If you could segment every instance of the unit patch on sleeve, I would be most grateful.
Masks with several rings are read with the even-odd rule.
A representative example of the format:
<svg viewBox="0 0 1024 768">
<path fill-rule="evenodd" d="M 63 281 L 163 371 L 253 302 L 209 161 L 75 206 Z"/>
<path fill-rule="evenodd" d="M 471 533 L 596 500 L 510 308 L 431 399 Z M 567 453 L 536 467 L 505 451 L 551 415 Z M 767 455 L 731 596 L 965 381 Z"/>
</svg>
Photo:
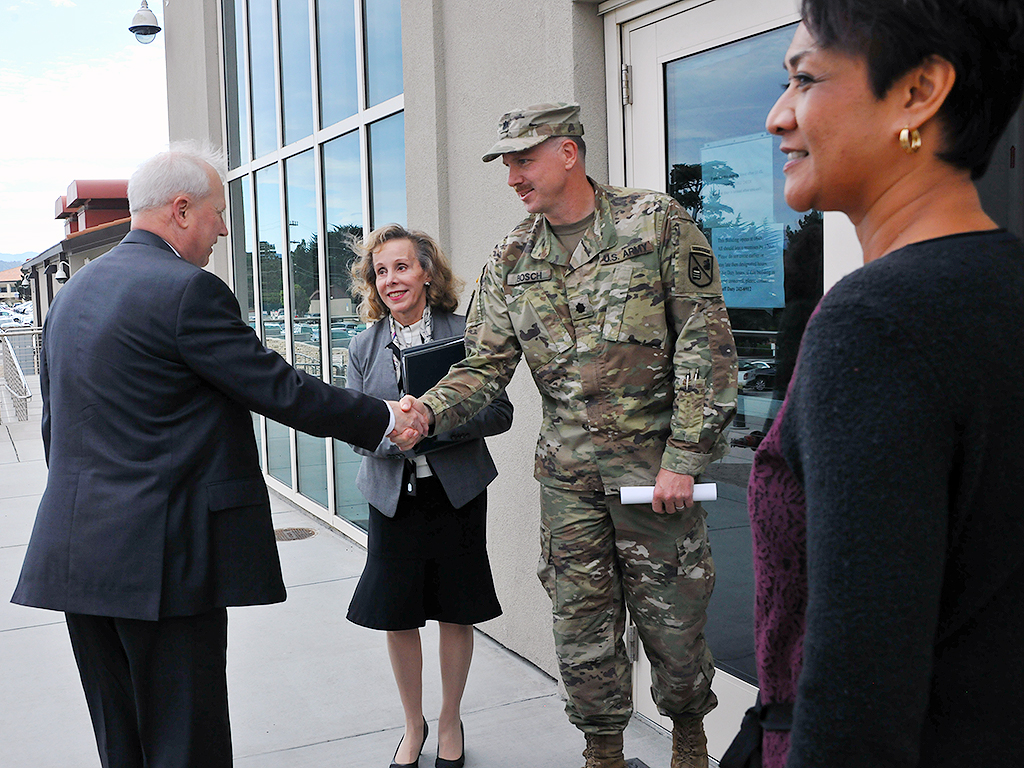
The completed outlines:
<svg viewBox="0 0 1024 768">
<path fill-rule="evenodd" d="M 710 249 L 693 244 L 690 249 L 688 268 L 688 276 L 691 283 L 696 287 L 706 287 L 711 285 L 714 279 L 714 257 Z"/>
</svg>

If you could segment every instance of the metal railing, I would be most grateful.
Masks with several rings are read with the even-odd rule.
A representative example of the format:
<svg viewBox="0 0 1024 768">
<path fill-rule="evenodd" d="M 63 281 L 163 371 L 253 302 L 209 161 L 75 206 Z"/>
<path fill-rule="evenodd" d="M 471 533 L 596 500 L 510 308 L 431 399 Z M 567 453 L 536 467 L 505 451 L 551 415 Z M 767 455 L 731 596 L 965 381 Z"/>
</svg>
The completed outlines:
<svg viewBox="0 0 1024 768">
<path fill-rule="evenodd" d="M 39 374 L 39 356 L 41 337 L 40 328 L 0 332 L 0 355 L 2 355 L 3 379 L 4 388 L 11 399 L 15 416 L 18 421 L 27 421 L 29 417 L 29 404 L 32 394 L 25 377 L 25 367 L 34 375 Z"/>
</svg>

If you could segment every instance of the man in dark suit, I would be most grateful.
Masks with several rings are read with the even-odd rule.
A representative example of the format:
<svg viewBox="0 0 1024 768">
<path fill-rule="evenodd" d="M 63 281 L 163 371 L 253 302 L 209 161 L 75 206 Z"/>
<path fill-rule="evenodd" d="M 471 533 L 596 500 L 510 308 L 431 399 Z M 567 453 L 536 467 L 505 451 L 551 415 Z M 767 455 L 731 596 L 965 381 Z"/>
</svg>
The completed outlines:
<svg viewBox="0 0 1024 768">
<path fill-rule="evenodd" d="M 232 763 L 226 681 L 227 606 L 274 603 L 286 599 L 266 486 L 262 477 L 250 410 L 308 433 L 334 437 L 368 449 L 414 425 L 393 404 L 329 385 L 290 366 L 277 354 L 265 348 L 240 315 L 238 303 L 223 281 L 203 269 L 218 238 L 227 234 L 220 157 L 191 147 L 176 147 L 142 164 L 128 184 L 133 228 L 117 247 L 78 271 L 57 294 L 46 316 L 41 366 L 42 429 L 49 474 L 13 602 L 65 612 L 104 768 L 227 768 Z"/>
</svg>

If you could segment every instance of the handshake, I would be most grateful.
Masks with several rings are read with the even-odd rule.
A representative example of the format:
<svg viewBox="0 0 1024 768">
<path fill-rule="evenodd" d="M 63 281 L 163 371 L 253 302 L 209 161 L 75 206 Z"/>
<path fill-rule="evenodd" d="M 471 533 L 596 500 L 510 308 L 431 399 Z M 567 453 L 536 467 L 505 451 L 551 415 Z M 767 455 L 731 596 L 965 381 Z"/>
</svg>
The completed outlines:
<svg viewBox="0 0 1024 768">
<path fill-rule="evenodd" d="M 429 434 L 430 430 L 434 423 L 434 414 L 422 403 L 411 395 L 406 395 L 399 401 L 385 401 L 395 415 L 395 428 L 386 436 L 402 450 L 409 450 Z"/>
</svg>

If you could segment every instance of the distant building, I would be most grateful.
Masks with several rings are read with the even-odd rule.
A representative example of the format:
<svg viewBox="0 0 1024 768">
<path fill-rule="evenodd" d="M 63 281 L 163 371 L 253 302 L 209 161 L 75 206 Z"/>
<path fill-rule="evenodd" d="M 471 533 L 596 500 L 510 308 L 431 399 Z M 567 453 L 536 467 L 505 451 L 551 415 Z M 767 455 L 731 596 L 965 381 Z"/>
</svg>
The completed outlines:
<svg viewBox="0 0 1024 768">
<path fill-rule="evenodd" d="M 0 303 L 5 303 L 11 305 L 18 303 L 22 301 L 19 290 L 21 284 L 23 279 L 23 275 L 21 267 L 15 267 L 0 272 Z"/>
<path fill-rule="evenodd" d="M 55 204 L 55 217 L 64 221 L 65 239 L 26 262 L 18 271 L 28 271 L 33 303 L 37 324 L 41 325 L 47 310 L 60 286 L 75 272 L 91 260 L 107 252 L 123 238 L 130 228 L 127 193 L 127 180 L 76 180 L 70 184 L 66 194 L 57 198 Z"/>
</svg>

